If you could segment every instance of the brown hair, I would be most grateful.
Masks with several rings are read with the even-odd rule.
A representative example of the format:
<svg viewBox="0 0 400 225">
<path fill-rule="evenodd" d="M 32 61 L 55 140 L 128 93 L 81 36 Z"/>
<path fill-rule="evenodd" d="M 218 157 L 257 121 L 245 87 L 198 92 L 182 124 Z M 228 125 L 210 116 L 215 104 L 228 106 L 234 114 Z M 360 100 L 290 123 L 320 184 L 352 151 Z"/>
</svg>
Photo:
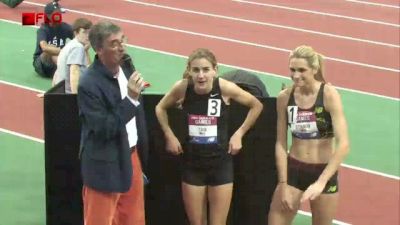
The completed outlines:
<svg viewBox="0 0 400 225">
<path fill-rule="evenodd" d="M 294 49 L 290 54 L 289 60 L 290 59 L 295 58 L 301 58 L 306 60 L 310 68 L 318 70 L 317 71 L 315 75 L 315 79 L 322 82 L 326 83 L 323 72 L 324 66 L 324 62 L 323 55 L 315 51 L 312 47 L 304 45 L 301 45 Z"/>
<path fill-rule="evenodd" d="M 85 18 L 80 18 L 76 19 L 72 25 L 73 32 L 74 32 L 78 33 L 82 27 L 83 30 L 84 29 L 90 29 L 92 26 L 92 22 L 89 20 Z"/>
<path fill-rule="evenodd" d="M 188 71 L 186 70 L 185 70 L 182 76 L 183 79 L 187 79 L 190 78 L 190 75 Z"/>
<path fill-rule="evenodd" d="M 216 69 L 217 65 L 217 60 L 215 56 L 210 50 L 203 48 L 199 48 L 195 50 L 189 55 L 187 62 L 186 70 L 185 71 L 183 74 L 183 78 L 187 78 L 191 75 L 189 73 L 191 65 L 192 62 L 197 59 L 201 59 L 204 58 L 212 64 L 213 69 Z"/>
</svg>

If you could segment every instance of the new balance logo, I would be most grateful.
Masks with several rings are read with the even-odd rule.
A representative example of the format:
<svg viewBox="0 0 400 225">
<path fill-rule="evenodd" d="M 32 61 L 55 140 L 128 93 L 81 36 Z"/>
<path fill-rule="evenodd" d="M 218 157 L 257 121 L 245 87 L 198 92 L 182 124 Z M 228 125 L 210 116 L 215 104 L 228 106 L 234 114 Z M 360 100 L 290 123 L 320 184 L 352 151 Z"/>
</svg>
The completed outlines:
<svg viewBox="0 0 400 225">
<path fill-rule="evenodd" d="M 331 185 L 327 191 L 329 193 L 333 193 L 337 191 L 337 185 L 333 185 L 332 187 Z"/>
</svg>

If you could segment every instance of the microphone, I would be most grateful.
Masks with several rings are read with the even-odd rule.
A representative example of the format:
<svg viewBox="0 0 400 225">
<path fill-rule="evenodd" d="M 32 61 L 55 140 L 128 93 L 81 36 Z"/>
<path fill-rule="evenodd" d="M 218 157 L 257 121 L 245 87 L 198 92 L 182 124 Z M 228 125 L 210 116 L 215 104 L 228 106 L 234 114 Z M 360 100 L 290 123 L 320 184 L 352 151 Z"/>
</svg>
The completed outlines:
<svg viewBox="0 0 400 225">
<path fill-rule="evenodd" d="M 135 66 L 134 66 L 132 58 L 126 52 L 122 57 L 120 65 L 122 69 L 125 74 L 125 75 L 129 75 L 133 74 L 136 70 Z M 144 81 L 144 83 L 143 88 L 147 88 L 151 86 L 149 82 Z"/>
<path fill-rule="evenodd" d="M 123 70 L 123 71 L 126 75 L 130 75 L 136 71 L 135 66 L 134 66 L 132 58 L 127 54 L 125 53 L 122 58 L 121 61 L 120 65 Z"/>
</svg>

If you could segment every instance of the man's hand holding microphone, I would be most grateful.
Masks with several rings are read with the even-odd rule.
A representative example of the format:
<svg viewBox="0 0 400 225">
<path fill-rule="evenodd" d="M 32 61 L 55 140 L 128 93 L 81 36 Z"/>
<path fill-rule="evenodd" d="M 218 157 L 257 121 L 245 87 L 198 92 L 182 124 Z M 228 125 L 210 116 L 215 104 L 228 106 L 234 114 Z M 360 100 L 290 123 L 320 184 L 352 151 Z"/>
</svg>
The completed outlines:
<svg viewBox="0 0 400 225">
<path fill-rule="evenodd" d="M 128 93 L 129 97 L 137 101 L 138 101 L 140 94 L 146 86 L 146 83 L 141 75 L 138 71 L 135 71 L 130 77 L 128 81 Z"/>
</svg>

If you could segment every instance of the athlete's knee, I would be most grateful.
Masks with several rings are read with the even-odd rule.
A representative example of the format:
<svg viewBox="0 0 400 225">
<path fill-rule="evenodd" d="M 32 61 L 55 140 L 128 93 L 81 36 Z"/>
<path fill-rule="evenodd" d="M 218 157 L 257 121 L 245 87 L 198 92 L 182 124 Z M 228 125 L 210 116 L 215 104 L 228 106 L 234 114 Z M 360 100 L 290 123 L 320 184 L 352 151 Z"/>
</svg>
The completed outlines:
<svg viewBox="0 0 400 225">
<path fill-rule="evenodd" d="M 207 220 L 208 219 L 201 219 L 197 220 L 189 220 L 190 225 L 208 225 Z"/>
<path fill-rule="evenodd" d="M 221 219 L 222 220 L 214 221 L 210 221 L 210 225 L 226 225 L 226 218 L 225 220 Z"/>
<path fill-rule="evenodd" d="M 48 65 L 51 64 L 53 64 L 53 61 L 51 55 L 45 52 L 42 52 L 40 55 L 40 57 L 41 61 Z"/>
</svg>

